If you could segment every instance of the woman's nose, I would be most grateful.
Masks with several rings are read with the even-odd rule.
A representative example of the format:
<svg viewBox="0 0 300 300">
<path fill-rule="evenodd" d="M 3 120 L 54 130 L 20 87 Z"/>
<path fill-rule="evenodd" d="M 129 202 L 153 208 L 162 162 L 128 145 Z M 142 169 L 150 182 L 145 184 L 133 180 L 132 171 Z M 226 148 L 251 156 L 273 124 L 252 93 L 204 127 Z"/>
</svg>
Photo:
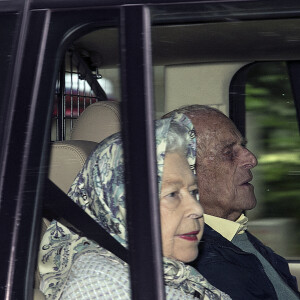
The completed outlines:
<svg viewBox="0 0 300 300">
<path fill-rule="evenodd" d="M 193 196 L 189 193 L 187 196 L 188 199 L 186 199 L 186 217 L 196 219 L 196 218 L 200 218 L 202 217 L 204 212 L 202 207 L 198 200 Z"/>
</svg>

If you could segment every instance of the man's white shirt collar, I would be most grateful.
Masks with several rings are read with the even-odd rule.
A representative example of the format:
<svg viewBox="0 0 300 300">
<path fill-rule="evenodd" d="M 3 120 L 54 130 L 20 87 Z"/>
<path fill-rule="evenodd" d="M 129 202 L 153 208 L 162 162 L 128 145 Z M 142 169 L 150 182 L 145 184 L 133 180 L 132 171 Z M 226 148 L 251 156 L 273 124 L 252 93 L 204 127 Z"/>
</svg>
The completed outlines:
<svg viewBox="0 0 300 300">
<path fill-rule="evenodd" d="M 230 241 L 232 241 L 232 240 L 236 234 L 239 234 L 244 233 L 247 228 L 247 226 L 248 218 L 243 214 L 235 221 L 233 221 L 213 216 L 205 214 L 204 215 L 204 220 L 206 224 L 219 233 L 225 238 Z"/>
</svg>

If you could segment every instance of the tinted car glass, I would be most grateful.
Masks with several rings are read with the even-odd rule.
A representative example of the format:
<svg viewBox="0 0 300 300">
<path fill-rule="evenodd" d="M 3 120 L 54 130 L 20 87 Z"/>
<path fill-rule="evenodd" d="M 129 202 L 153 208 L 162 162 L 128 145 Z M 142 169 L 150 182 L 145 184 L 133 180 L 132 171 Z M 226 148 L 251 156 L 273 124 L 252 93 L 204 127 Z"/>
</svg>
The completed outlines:
<svg viewBox="0 0 300 300">
<path fill-rule="evenodd" d="M 300 257 L 299 231 L 300 221 L 300 206 L 299 174 L 300 164 L 299 147 L 300 141 L 296 110 L 287 64 L 283 62 L 257 63 L 251 66 L 248 72 L 246 90 L 246 135 L 249 140 L 249 146 L 257 156 L 259 164 L 253 171 L 254 175 L 255 188 L 258 201 L 257 207 L 249 213 L 252 221 L 249 229 L 258 236 L 275 251 L 288 258 L 293 259 Z"/>
</svg>

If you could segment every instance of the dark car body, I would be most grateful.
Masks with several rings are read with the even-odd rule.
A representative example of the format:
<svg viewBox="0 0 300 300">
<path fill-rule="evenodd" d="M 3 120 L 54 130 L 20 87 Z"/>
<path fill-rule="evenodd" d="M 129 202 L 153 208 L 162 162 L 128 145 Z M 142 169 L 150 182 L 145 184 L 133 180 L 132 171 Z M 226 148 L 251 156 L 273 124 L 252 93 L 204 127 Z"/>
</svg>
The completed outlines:
<svg viewBox="0 0 300 300">
<path fill-rule="evenodd" d="M 108 64 L 121 64 L 120 70 L 122 102 L 122 129 L 125 142 L 127 189 L 127 193 L 131 196 L 128 205 L 128 216 L 133 299 L 161 299 L 163 295 L 160 248 L 154 245 L 160 242 L 159 213 L 152 196 L 156 193 L 154 163 L 153 153 L 149 149 L 154 149 L 152 124 L 153 106 L 152 65 L 185 64 L 204 62 L 281 60 L 288 61 L 300 61 L 300 3 L 296 1 L 271 1 L 267 0 L 253 1 L 181 1 L 55 0 L 0 1 L 0 188 L 0 299 L 32 299 L 44 195 L 48 169 L 51 120 L 55 90 L 55 85 L 61 62 L 70 42 L 91 31 L 100 28 L 117 28 L 119 33 L 116 54 Z M 172 30 L 162 38 L 158 38 L 163 32 L 164 26 L 193 27 L 195 24 L 200 28 L 191 30 L 190 39 L 180 43 L 182 36 L 178 36 L 178 47 L 165 40 L 171 37 L 175 40 L 177 36 Z M 231 100 L 228 110 L 232 118 L 243 132 L 244 107 Z M 294 99 L 299 122 L 300 105 L 299 94 L 299 71 L 295 66 L 294 87 Z M 205 36 L 205 24 L 224 24 L 216 38 L 212 35 Z M 255 24 L 269 33 L 262 38 L 257 32 Z M 143 165 L 144 176 L 139 176 Z M 141 193 L 144 201 L 139 200 Z"/>
</svg>

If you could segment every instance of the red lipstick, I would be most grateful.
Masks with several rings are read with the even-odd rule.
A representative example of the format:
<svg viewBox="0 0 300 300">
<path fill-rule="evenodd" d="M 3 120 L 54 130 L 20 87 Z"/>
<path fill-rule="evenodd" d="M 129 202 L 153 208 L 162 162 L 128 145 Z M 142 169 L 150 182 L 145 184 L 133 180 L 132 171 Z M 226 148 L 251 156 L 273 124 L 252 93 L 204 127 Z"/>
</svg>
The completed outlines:
<svg viewBox="0 0 300 300">
<path fill-rule="evenodd" d="M 177 235 L 181 238 L 189 241 L 198 241 L 197 234 L 200 232 L 198 231 L 195 231 L 191 232 L 183 234 Z"/>
</svg>

